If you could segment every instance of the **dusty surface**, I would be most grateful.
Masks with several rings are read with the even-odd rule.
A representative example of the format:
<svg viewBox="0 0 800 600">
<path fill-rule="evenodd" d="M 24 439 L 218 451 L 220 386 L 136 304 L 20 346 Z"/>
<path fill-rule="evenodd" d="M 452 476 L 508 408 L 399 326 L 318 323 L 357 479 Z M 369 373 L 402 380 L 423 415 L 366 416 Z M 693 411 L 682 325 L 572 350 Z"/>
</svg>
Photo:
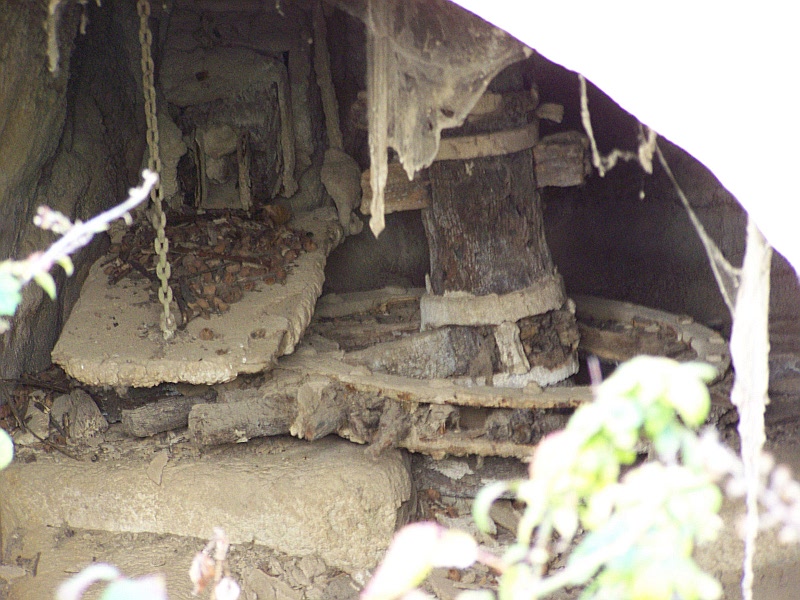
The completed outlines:
<svg viewBox="0 0 800 600">
<path fill-rule="evenodd" d="M 162 434 L 140 443 L 113 437 L 114 426 L 102 444 L 83 450 L 84 463 L 73 463 L 61 456 L 42 455 L 31 463 L 32 451 L 23 449 L 16 466 L 3 476 L 16 477 L 8 489 L 25 500 L 12 510 L 4 504 L 3 566 L 0 570 L 0 599 L 3 576 L 13 581 L 9 598 L 49 598 L 56 583 L 94 560 L 111 560 L 132 576 L 159 571 L 166 574 L 171 598 L 188 597 L 187 565 L 215 524 L 223 524 L 234 539 L 230 568 L 249 598 L 354 599 L 375 561 L 351 556 L 346 564 L 337 557 L 343 552 L 360 552 L 378 513 L 398 520 L 398 504 L 386 496 L 372 511 L 363 502 L 367 487 L 350 476 L 364 448 L 328 439 L 310 444 L 279 438 L 208 450 L 201 453 L 181 441 L 182 432 Z M 420 291 L 396 289 L 381 293 L 331 296 L 321 299 L 308 342 L 293 356 L 282 359 L 272 376 L 309 364 L 354 386 L 371 385 L 390 391 L 394 376 L 346 367 L 320 334 L 342 333 L 343 348 L 362 348 L 364 335 L 377 341 L 409 334 L 408 322 L 418 323 L 419 315 L 413 307 Z M 411 473 L 418 500 L 417 517 L 472 531 L 486 548 L 500 555 L 511 542 L 521 507 L 504 499 L 494 513 L 496 528 L 492 534 L 478 534 L 470 520 L 471 499 L 480 487 L 496 479 L 524 476 L 525 466 L 515 459 L 474 458 L 436 460 L 414 456 Z M 790 344 L 784 344 L 775 359 L 783 368 L 775 382 L 777 393 L 767 418 L 770 449 L 796 469 L 800 466 L 800 445 L 796 444 L 800 420 Z M 794 598 L 800 583 L 795 566 L 800 556 L 798 547 L 780 546 L 770 532 L 761 536 L 757 561 L 756 597 Z M 718 541 L 698 551 L 701 563 L 723 583 L 726 598 L 737 598 L 742 548 L 735 531 L 742 507 L 730 502 L 722 509 L 726 527 Z M 441 600 L 452 600 L 461 591 L 496 586 L 496 576 L 483 566 L 463 571 L 436 571 L 425 587 Z M 702 334 L 708 342 L 718 342 L 708 330 L 684 331 L 692 320 L 671 322 L 685 347 L 701 357 L 716 353 L 692 343 Z M 724 430 L 722 438 L 737 443 L 729 409 L 721 405 L 725 381 L 717 388 L 716 424 Z M 335 540 L 322 534 L 333 525 L 330 508 L 344 502 L 355 509 L 336 524 Z M 634 332 L 656 335 L 652 323 L 630 314 Z M 376 463 L 367 460 L 361 465 L 369 483 L 376 479 Z M 345 454 L 325 463 L 330 444 L 341 445 Z M 292 486 L 290 480 L 296 472 L 306 473 L 311 484 Z M 443 394 L 441 388 L 419 380 L 420 393 Z M 13 521 L 40 524 L 18 536 Z M 581 590 L 568 590 L 554 596 L 564 600 L 577 598 Z M 460 388 L 459 396 L 482 395 L 481 388 Z M 148 522 L 142 533 L 130 533 L 130 522 Z M 274 543 L 276 529 L 290 539 L 289 546 Z M 335 490 L 322 485 L 322 475 L 339 485 Z M 266 481 L 273 470 L 284 474 L 271 482 Z M 574 394 L 580 387 L 551 389 Z M 379 534 L 385 545 L 392 527 Z M 119 509 L 123 499 L 130 499 L 129 510 Z M 313 528 L 310 538 L 297 527 Z M 38 491 L 30 486 L 35 480 L 43 482 Z M 275 457 L 287 462 L 271 467 Z M 309 458 L 317 465 L 306 471 Z M 595 323 L 605 320 L 601 310 Z M 550 568 L 561 565 L 559 557 Z"/>
<path fill-rule="evenodd" d="M 194 597 L 188 571 L 193 556 L 202 549 L 207 540 L 149 533 L 115 533 L 75 530 L 65 526 L 38 530 L 26 536 L 15 550 L 25 568 L 14 566 L 15 577 L 10 588 L 3 591 L 3 580 L 0 576 L 0 598 L 11 600 L 39 600 L 53 597 L 58 585 L 90 564 L 101 561 L 113 564 L 130 578 L 156 574 L 164 575 L 170 600 L 188 600 Z M 363 571 L 352 576 L 328 565 L 320 558 L 313 555 L 302 558 L 291 557 L 259 546 L 234 543 L 228 557 L 231 574 L 244 590 L 243 598 L 281 598 L 285 600 L 356 600 L 359 587 L 356 581 L 363 580 Z M 102 587 L 93 586 L 84 598 L 91 600 L 98 598 Z M 29 557 L 38 556 L 34 575 Z"/>
<path fill-rule="evenodd" d="M 115 564 L 132 577 L 156 572 L 166 574 L 171 599 L 190 598 L 190 585 L 185 574 L 192 555 L 202 547 L 213 524 L 240 526 L 239 519 L 213 522 L 214 504 L 200 504 L 204 517 L 192 538 L 158 533 L 115 533 L 81 530 L 68 519 L 54 520 L 50 526 L 29 528 L 25 535 L 4 534 L 5 551 L 0 569 L 0 598 L 29 599 L 49 598 L 58 583 L 92 562 L 107 561 Z M 232 573 L 245 588 L 245 598 L 255 598 L 255 589 L 268 590 L 266 596 L 302 600 L 354 600 L 370 571 L 366 568 L 341 569 L 321 557 L 332 550 L 330 542 L 322 542 L 303 556 L 293 556 L 246 541 L 233 544 L 230 557 Z M 414 456 L 412 472 L 418 497 L 418 518 L 434 519 L 445 525 L 474 531 L 469 515 L 471 499 L 479 488 L 495 479 L 523 476 L 526 467 L 516 460 L 488 458 L 480 461 L 475 458 L 436 460 Z M 135 481 L 142 490 L 159 488 L 150 477 L 162 476 L 162 487 L 169 486 L 170 470 L 197 459 L 194 450 L 179 441 L 179 436 L 164 434 L 143 442 L 116 439 L 98 449 L 123 470 L 142 469 Z M 761 535 L 756 563 L 756 597 L 790 600 L 800 587 L 796 566 L 800 557 L 798 546 L 780 546 L 771 533 Z M 723 582 L 726 599 L 737 598 L 742 545 L 735 533 L 735 526 L 743 507 L 728 502 L 722 512 L 727 526 L 719 540 L 698 552 L 703 565 Z M 774 402 L 767 416 L 769 448 L 781 460 L 800 472 L 800 446 L 797 442 L 800 416 L 795 399 L 783 398 Z M 209 464 L 241 460 L 241 454 L 250 455 L 258 470 L 268 471 L 270 458 L 286 457 L 290 447 L 297 446 L 302 457 L 323 451 L 327 442 L 308 444 L 282 439 L 225 448 L 202 457 Z M 77 497 L 84 510 L 105 519 L 117 516 L 117 508 L 108 499 L 110 474 L 99 477 L 97 463 L 91 463 L 93 449 L 84 448 L 84 461 L 70 468 L 84 484 Z M 464 571 L 437 571 L 426 585 L 441 600 L 452 600 L 459 591 L 496 585 L 496 577 L 488 570 L 481 567 Z M 495 512 L 496 532 L 479 538 L 487 548 L 498 554 L 511 542 L 520 507 L 504 500 Z M 183 501 L 200 501 L 219 480 L 243 476 L 241 471 L 226 473 L 217 469 L 185 481 Z M 278 506 L 279 516 L 262 527 L 271 527 L 319 500 L 318 488 L 308 486 Z M 226 502 L 254 515 L 266 509 L 253 505 L 262 502 L 251 486 L 246 494 L 229 485 L 224 490 Z M 16 468 L 34 470 L 67 463 L 64 457 L 43 456 L 30 463 L 32 451 L 21 450 Z M 353 463 L 351 459 L 337 461 L 328 468 L 314 471 L 314 481 L 327 470 L 333 479 L 346 476 Z M 49 476 L 48 487 L 66 487 L 79 484 L 74 476 L 56 478 Z M 370 513 L 363 511 L 344 525 L 348 529 L 371 520 Z M 160 452 L 171 449 L 172 457 L 165 465 L 154 464 Z M 579 590 L 569 590 L 554 596 L 565 600 L 579 597 Z M 44 506 L 39 497 L 32 499 L 31 513 L 41 512 Z M 184 518 L 190 511 L 178 508 L 176 518 Z M 343 490 L 324 494 L 328 502 Z M 10 589 L 4 586 L 3 577 L 12 581 Z M 374 468 L 369 461 L 365 465 L 371 474 Z M 141 503 L 141 491 L 132 502 Z M 362 537 L 352 544 L 363 544 Z"/>
<path fill-rule="evenodd" d="M 334 209 L 324 209 L 294 219 L 293 228 L 312 232 L 318 248 L 300 255 L 283 285 L 261 285 L 231 307 L 230 311 L 207 320 L 195 319 L 170 342 L 163 342 L 158 324 L 160 306 L 150 300 L 150 283 L 125 281 L 111 287 L 99 263 L 95 264 L 82 290 L 80 299 L 72 313 L 52 354 L 53 361 L 78 381 L 92 385 L 116 385 L 138 387 L 151 387 L 163 382 L 182 382 L 196 384 L 212 384 L 231 380 L 239 374 L 259 372 L 268 368 L 277 357 L 291 353 L 311 319 L 315 303 L 322 290 L 327 253 L 340 241 L 341 233 Z M 210 330 L 212 335 L 201 335 L 204 329 Z"/>
<path fill-rule="evenodd" d="M 38 527 L 58 527 L 64 524 L 74 528 L 114 532 L 145 532 L 203 538 L 214 526 L 223 526 L 233 544 L 257 544 L 299 557 L 317 553 L 327 564 L 352 571 L 374 566 L 398 524 L 407 516 L 411 487 L 407 464 L 399 452 L 386 452 L 374 460 L 363 447 L 332 438 L 309 444 L 288 438 L 274 438 L 264 441 L 219 448 L 201 454 L 183 443 L 172 444 L 167 440 L 158 445 L 153 438 L 139 443 L 122 440 L 106 442 L 80 461 L 23 450 L 13 465 L 0 474 L 1 518 L 4 544 L 19 530 Z"/>
</svg>

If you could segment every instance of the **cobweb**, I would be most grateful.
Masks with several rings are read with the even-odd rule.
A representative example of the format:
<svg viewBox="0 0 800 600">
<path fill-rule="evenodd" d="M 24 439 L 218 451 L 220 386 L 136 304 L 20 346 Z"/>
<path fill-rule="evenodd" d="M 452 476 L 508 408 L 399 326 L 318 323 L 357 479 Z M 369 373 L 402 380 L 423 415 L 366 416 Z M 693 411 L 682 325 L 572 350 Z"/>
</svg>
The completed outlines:
<svg viewBox="0 0 800 600">
<path fill-rule="evenodd" d="M 409 177 L 432 163 L 438 151 L 441 129 L 460 125 L 494 76 L 507 66 L 530 55 L 531 50 L 501 30 L 446 0 L 366 0 L 362 2 L 340 2 L 340 6 L 363 20 L 367 28 L 367 86 L 372 198 L 370 227 L 376 236 L 384 229 L 384 189 L 387 177 L 388 150 L 390 146 L 396 151 Z"/>
</svg>

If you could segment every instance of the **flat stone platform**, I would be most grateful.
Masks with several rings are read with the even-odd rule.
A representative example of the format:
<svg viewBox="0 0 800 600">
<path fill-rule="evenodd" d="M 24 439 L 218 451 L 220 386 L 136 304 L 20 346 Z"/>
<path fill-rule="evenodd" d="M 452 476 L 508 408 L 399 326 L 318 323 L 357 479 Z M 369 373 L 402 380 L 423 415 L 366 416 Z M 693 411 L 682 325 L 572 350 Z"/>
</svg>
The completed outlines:
<svg viewBox="0 0 800 600">
<path fill-rule="evenodd" d="M 102 259 L 93 266 L 72 312 L 52 353 L 52 360 L 78 381 L 91 385 L 150 387 L 163 383 L 213 384 L 232 380 L 239 374 L 256 373 L 270 368 L 276 358 L 291 353 L 310 321 L 324 281 L 324 269 L 328 254 L 341 241 L 342 233 L 334 208 L 327 208 L 296 216 L 290 224 L 294 229 L 312 232 L 317 250 L 302 253 L 290 268 L 285 284 L 261 285 L 231 306 L 229 312 L 206 319 L 195 318 L 169 342 L 164 341 L 159 328 L 160 305 L 152 300 L 149 282 L 125 280 L 112 286 L 102 269 Z"/>
</svg>

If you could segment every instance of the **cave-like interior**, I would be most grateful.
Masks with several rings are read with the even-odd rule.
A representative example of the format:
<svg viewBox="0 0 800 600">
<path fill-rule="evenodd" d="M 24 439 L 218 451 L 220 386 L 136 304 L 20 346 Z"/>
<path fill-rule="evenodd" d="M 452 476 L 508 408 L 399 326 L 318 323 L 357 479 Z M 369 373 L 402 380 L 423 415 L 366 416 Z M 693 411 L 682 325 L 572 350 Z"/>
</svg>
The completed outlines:
<svg viewBox="0 0 800 600">
<path fill-rule="evenodd" d="M 196 203 L 202 192 L 209 207 L 237 201 L 239 185 L 234 131 L 247 131 L 252 199 L 302 210 L 332 203 L 318 176 L 327 145 L 323 95 L 314 68 L 312 4 L 209 0 L 154 3 L 151 20 L 165 197 L 172 206 Z M 3 187 L 3 255 L 21 255 L 43 246 L 50 238 L 29 224 L 36 207 L 43 204 L 84 219 L 124 197 L 127 188 L 136 183 L 146 152 L 138 18 L 134 7 L 117 1 L 101 6 L 63 2 L 53 14 L 54 38 L 42 29 L 40 9 L 20 3 L 7 7 L 3 24 L 9 56 L 4 72 Z M 570 293 L 599 295 L 689 315 L 727 335 L 731 318 L 718 292 L 701 245 L 669 181 L 658 167 L 651 177 L 634 164 L 624 163 L 601 178 L 595 172 L 580 186 L 541 189 L 547 243 Z M 429 269 L 428 251 L 418 210 L 389 214 L 387 229 L 377 241 L 367 228 L 350 238 L 329 258 L 325 290 L 344 292 L 393 284 L 421 286 Z M 324 6 L 328 50 L 343 147 L 363 171 L 369 167 L 366 118 L 367 39 L 359 2 Z M 34 289 L 27 292 L 13 331 L 3 339 L 3 371 L 7 377 L 43 368 L 100 244 L 95 244 L 78 258 L 76 277 L 58 280 L 61 292 L 55 304 Z M 735 200 L 704 167 L 680 149 L 665 143 L 672 166 L 702 222 L 734 265 L 743 254 L 744 214 Z M 541 120 L 540 135 L 581 130 L 577 76 L 535 54 L 507 68 L 489 84 L 490 92 L 511 92 L 536 86 L 540 103 L 556 103 L 565 107 L 561 123 Z M 589 90 L 595 135 L 601 151 L 636 149 L 638 122 L 592 85 Z M 797 310 L 796 283 L 785 260 L 775 257 L 770 315 L 775 323 L 788 320 Z M 289 154 L 281 150 L 281 118 L 292 120 L 294 143 Z M 52 38 L 60 49 L 52 74 L 43 53 Z"/>
<path fill-rule="evenodd" d="M 577 403 L 569 390 L 588 387 L 586 372 L 563 384 L 578 369 L 575 305 L 561 296 L 546 310 L 557 339 L 573 353 L 544 366 L 499 355 L 500 334 L 488 331 L 544 312 L 477 323 L 473 337 L 451 332 L 476 323 L 446 320 L 448 294 L 501 295 L 534 287 L 514 261 L 534 244 L 529 230 L 515 224 L 528 219 L 541 247 L 531 252 L 542 264 L 533 283 L 550 282 L 563 293 L 633 303 L 675 315 L 676 324 L 698 323 L 710 341 L 724 345 L 733 325 L 704 248 L 672 182 L 658 163 L 648 175 L 637 161 L 621 162 L 602 177 L 592 167 L 581 115 L 579 76 L 445 0 L 408 2 L 343 0 L 153 0 L 149 19 L 158 137 L 163 204 L 178 231 L 173 239 L 177 332 L 173 342 L 163 340 L 158 324 L 153 255 L 149 223 L 127 238 L 123 227 L 99 236 L 74 257 L 75 274 L 54 270 L 58 295 L 53 301 L 37 286 L 27 286 L 10 330 L 0 337 L 0 378 L 15 380 L 60 364 L 73 379 L 119 394 L 164 383 L 218 384 L 264 372 L 300 347 L 299 362 L 331 350 L 325 327 L 337 322 L 336 301 L 347 294 L 387 288 L 436 301 L 421 318 L 422 330 L 452 325 L 443 343 L 472 354 L 451 364 L 435 355 L 388 357 L 340 338 L 334 350 L 352 350 L 342 387 L 363 395 L 370 370 L 422 379 L 458 377 L 476 406 L 433 414 L 428 439 L 407 441 L 404 448 L 440 457 L 453 450 L 436 446 L 435 436 L 454 424 L 494 431 L 520 445 L 536 442 L 524 422 L 487 418 L 479 401 L 492 384 L 535 396 L 552 383 L 567 409 Z M 0 255 L 20 258 L 51 244 L 55 236 L 32 225 L 38 207 L 44 205 L 83 221 L 123 200 L 148 164 L 147 82 L 142 80 L 142 23 L 133 0 L 50 0 L 49 4 L 7 0 L 0 17 Z M 742 207 L 701 162 L 662 137 L 659 145 L 698 218 L 732 265 L 743 262 L 746 217 Z M 800 290 L 793 268 L 777 252 L 772 260 L 770 310 L 772 398 L 788 406 L 800 396 Z M 602 155 L 617 149 L 635 154 L 640 144 L 640 122 L 590 82 L 587 95 L 595 139 Z M 344 428 L 338 421 L 324 424 L 277 412 L 277 432 L 313 439 Z M 371 203 L 375 158 L 389 165 L 384 231 L 376 238 L 372 227 L 384 213 Z M 394 441 L 376 417 L 361 430 L 349 422 L 348 439 L 386 449 Z M 455 180 L 448 200 L 474 236 L 468 247 L 451 240 L 458 227 L 433 209 L 444 202 L 447 178 Z M 535 211 L 518 199 L 519 169 L 549 182 L 525 180 Z M 146 291 L 116 292 L 107 279 L 139 281 Z M 275 256 L 260 262 L 231 260 L 255 247 Z M 486 267 L 464 247 L 508 258 Z M 386 342 L 409 332 L 378 318 Z M 146 366 L 133 366 L 126 353 L 145 343 Z M 323 408 L 326 390 L 313 382 L 302 389 Z M 538 367 L 560 372 L 557 378 L 524 378 Z M 236 245 L 226 245 L 221 230 L 235 222 Z M 154 317 L 125 329 L 124 319 L 145 313 Z M 546 149 L 569 178 L 545 166 Z M 330 320 L 306 330 L 316 309 Z M 86 349 L 95 371 L 80 378 Z M 411 182 L 397 159 L 419 171 Z M 267 305 L 261 282 L 278 291 Z M 134 213 L 140 226 L 152 216 L 150 209 Z M 90 297 L 86 290 L 102 277 L 101 293 Z M 491 175 L 470 184 L 473 167 Z M 504 400 L 490 406 L 511 412 L 517 406 Z M 291 279 L 304 269 L 311 274 L 304 284 Z M 566 412 L 553 417 L 550 429 L 563 425 Z M 219 320 L 230 310 L 242 325 Z M 473 279 L 458 270 L 474 261 Z M 395 92 L 377 94 L 376 80 Z M 498 340 L 496 349 L 483 351 L 489 338 Z M 499 447 L 491 437 L 486 455 Z"/>
</svg>

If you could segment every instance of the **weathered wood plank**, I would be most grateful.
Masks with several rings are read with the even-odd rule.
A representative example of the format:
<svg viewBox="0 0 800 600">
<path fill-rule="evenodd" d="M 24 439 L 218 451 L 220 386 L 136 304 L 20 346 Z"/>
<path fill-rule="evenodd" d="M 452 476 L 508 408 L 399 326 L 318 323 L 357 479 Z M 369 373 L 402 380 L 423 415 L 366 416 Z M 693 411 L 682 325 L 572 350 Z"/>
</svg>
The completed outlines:
<svg viewBox="0 0 800 600">
<path fill-rule="evenodd" d="M 427 179 L 426 171 L 418 172 L 413 180 L 409 180 L 403 166 L 399 163 L 390 163 L 388 167 L 387 181 L 384 189 L 385 199 L 385 213 L 422 209 L 430 205 L 429 183 Z M 372 190 L 370 182 L 371 172 L 369 169 L 362 173 L 361 180 L 362 198 L 372 198 Z M 362 202 L 360 208 L 361 212 L 366 215 L 370 214 L 370 202 Z"/>
<path fill-rule="evenodd" d="M 121 422 L 126 432 L 135 437 L 146 437 L 174 429 L 186 427 L 188 422 L 188 417 L 194 405 L 211 401 L 217 395 L 210 387 L 208 393 L 194 396 L 188 396 L 166 397 L 135 409 L 122 409 L 121 414 Z"/>
<path fill-rule="evenodd" d="M 570 131 L 547 136 L 541 139 L 533 149 L 536 180 L 539 188 L 550 186 L 565 187 L 582 185 L 591 171 L 591 164 L 589 156 L 589 142 L 585 135 L 574 131 Z"/>
</svg>

